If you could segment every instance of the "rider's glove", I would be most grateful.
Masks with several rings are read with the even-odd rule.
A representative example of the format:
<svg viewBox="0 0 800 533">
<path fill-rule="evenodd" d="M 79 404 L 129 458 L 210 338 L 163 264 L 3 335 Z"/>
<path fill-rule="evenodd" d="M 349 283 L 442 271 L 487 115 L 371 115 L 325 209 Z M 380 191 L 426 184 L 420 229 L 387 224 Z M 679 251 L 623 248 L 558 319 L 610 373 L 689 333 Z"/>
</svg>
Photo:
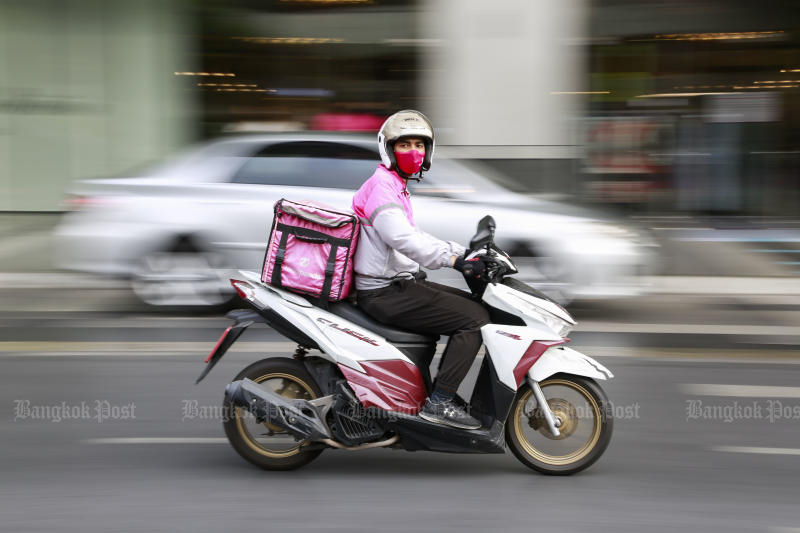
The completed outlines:
<svg viewBox="0 0 800 533">
<path fill-rule="evenodd" d="M 477 257 L 468 260 L 463 257 L 457 257 L 453 265 L 453 268 L 463 273 L 466 277 L 470 277 L 480 279 L 486 275 L 486 263 L 481 259 Z"/>
</svg>

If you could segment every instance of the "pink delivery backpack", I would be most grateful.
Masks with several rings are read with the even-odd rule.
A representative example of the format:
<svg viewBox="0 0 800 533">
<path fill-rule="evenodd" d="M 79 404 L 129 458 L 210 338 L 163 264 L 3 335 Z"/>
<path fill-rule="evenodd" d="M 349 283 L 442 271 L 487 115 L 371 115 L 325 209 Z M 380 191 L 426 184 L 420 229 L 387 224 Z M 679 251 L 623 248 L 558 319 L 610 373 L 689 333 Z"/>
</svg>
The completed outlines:
<svg viewBox="0 0 800 533">
<path fill-rule="evenodd" d="M 338 301 L 347 298 L 353 284 L 353 263 L 359 232 L 358 218 L 352 213 L 346 212 L 311 201 L 297 202 L 281 199 L 274 206 L 274 219 L 267 247 L 262 273 L 262 281 L 274 286 L 316 297 L 319 305 L 326 307 L 328 301 Z"/>
</svg>

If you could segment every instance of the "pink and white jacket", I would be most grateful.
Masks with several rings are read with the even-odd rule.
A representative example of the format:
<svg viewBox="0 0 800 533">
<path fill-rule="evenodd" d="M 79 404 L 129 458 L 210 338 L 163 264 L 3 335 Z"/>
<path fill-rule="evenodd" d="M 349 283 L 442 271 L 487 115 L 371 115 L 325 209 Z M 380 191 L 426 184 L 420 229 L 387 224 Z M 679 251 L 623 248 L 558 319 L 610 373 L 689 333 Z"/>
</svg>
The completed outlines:
<svg viewBox="0 0 800 533">
<path fill-rule="evenodd" d="M 409 194 L 405 182 L 399 175 L 380 164 L 373 175 L 364 183 L 354 196 L 352 207 L 361 222 L 359 242 L 355 257 L 356 286 L 358 290 L 368 290 L 388 286 L 392 278 L 401 277 L 409 278 L 423 266 L 430 269 L 437 269 L 449 265 L 452 255 L 464 255 L 464 247 L 452 241 L 442 241 L 416 228 Z"/>
</svg>

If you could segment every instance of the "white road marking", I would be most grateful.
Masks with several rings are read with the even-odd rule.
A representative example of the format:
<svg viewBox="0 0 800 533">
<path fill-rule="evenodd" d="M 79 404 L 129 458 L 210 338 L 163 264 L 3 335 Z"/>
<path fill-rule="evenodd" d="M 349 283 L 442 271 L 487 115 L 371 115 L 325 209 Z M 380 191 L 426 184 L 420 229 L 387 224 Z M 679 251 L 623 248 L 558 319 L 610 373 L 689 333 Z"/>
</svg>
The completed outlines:
<svg viewBox="0 0 800 533">
<path fill-rule="evenodd" d="M 660 333 L 693 334 L 738 335 L 759 335 L 772 336 L 779 335 L 800 336 L 800 328 L 792 326 L 756 325 L 705 324 L 626 323 L 585 321 L 587 322 L 579 322 L 574 331 L 578 332 L 627 333 Z"/>
<path fill-rule="evenodd" d="M 653 227 L 649 229 L 655 230 L 670 231 L 706 231 L 711 230 L 714 228 L 706 227 Z"/>
<path fill-rule="evenodd" d="M 4 272 L 0 274 L 0 289 L 11 289 L 15 290 L 22 289 L 73 289 L 77 290 L 94 289 L 126 289 L 131 285 L 126 280 L 87 274 L 78 274 L 62 272 L 39 272 L 35 273 Z"/>
<path fill-rule="evenodd" d="M 791 277 L 740 277 L 718 276 L 643 276 L 636 281 L 642 293 L 665 294 L 688 294 L 721 296 L 736 295 L 800 295 L 800 279 Z M 125 289 L 130 285 L 124 280 L 82 273 L 60 272 L 14 272 L 0 274 L 0 289 Z M 28 248 L 27 235 L 1 241 L 12 246 L 3 248 L 8 256 L 19 253 L 19 248 Z M 460 283 L 460 278 L 445 278 Z M 46 239 L 46 235 L 38 235 L 38 239 Z"/>
<path fill-rule="evenodd" d="M 731 335 L 739 335 L 800 337 L 800 327 L 790 326 L 759 325 L 702 324 L 634 323 L 606 322 L 602 321 L 580 321 L 574 331 L 578 333 L 653 333 Z M 81 318 L 42 316 L 26 316 L 26 320 L 37 320 L 44 321 L 43 327 L 72 327 L 68 324 L 75 324 L 74 327 L 85 329 L 100 328 L 152 328 L 156 329 L 173 328 L 197 328 L 220 327 L 220 332 L 233 321 L 223 317 L 188 317 L 184 316 L 160 317 L 133 315 L 120 318 L 99 318 L 95 317 Z M 800 344 L 785 338 L 774 341 L 775 344 Z M 19 324 L 2 322 L 0 328 L 18 328 Z"/>
<path fill-rule="evenodd" d="M 9 341 L 0 343 L 0 356 L 17 355 L 57 355 L 132 356 L 174 355 L 189 354 L 206 356 L 215 345 L 216 341 L 202 342 L 134 342 L 116 341 L 105 342 L 45 341 Z M 292 342 L 274 341 L 265 342 L 238 342 L 230 349 L 231 353 L 240 352 L 255 353 L 294 352 L 298 344 Z"/>
<path fill-rule="evenodd" d="M 103 438 L 87 439 L 82 442 L 90 444 L 221 444 L 230 442 L 225 438 L 198 437 L 188 438 L 166 437 L 130 437 L 128 438 Z"/>
<path fill-rule="evenodd" d="M 719 363 L 730 364 L 747 364 L 770 365 L 800 365 L 800 359 L 783 359 L 779 358 L 757 359 L 762 355 L 751 353 L 750 359 L 741 359 L 722 357 L 715 358 L 695 357 L 642 357 L 642 359 L 653 362 L 666 362 L 673 363 L 677 362 L 691 364 Z"/>
<path fill-rule="evenodd" d="M 800 387 L 774 386 L 741 385 L 719 384 L 679 384 L 679 389 L 686 394 L 706 396 L 772 398 L 800 398 Z"/>
<path fill-rule="evenodd" d="M 610 346 L 590 346 L 569 344 L 569 347 L 591 357 L 604 358 L 636 358 L 642 360 L 658 362 L 715 363 L 720 362 L 742 364 L 800 364 L 800 350 L 781 350 L 725 349 L 703 348 L 689 348 Z"/>
<path fill-rule="evenodd" d="M 773 295 L 800 294 L 800 279 L 793 277 L 739 277 L 717 276 L 655 276 L 639 278 L 646 286 L 645 292 L 656 294 L 697 294 L 726 296 L 731 295 Z"/>
<path fill-rule="evenodd" d="M 85 342 L 30 341 L 26 342 L 0 342 L 0 357 L 87 357 L 190 357 L 194 359 L 204 359 L 213 348 L 214 342 Z M 574 349 L 588 356 L 600 358 L 633 358 L 653 362 L 748 364 L 800 365 L 800 350 L 780 350 L 758 351 L 750 349 L 654 348 L 569 345 Z M 248 342 L 241 341 L 235 344 L 230 350 L 230 354 L 274 354 L 291 355 L 297 347 L 296 343 L 280 341 Z M 441 354 L 446 344 L 437 344 L 437 354 Z M 311 355 L 318 353 L 312 350 Z M 478 358 L 483 357 L 480 351 Z"/>
<path fill-rule="evenodd" d="M 126 329 L 130 328 L 139 329 L 143 328 L 150 329 L 203 329 L 211 327 L 219 327 L 221 332 L 234 321 L 223 317 L 214 318 L 210 317 L 201 318 L 197 317 L 148 317 L 131 315 L 119 318 L 75 317 L 55 317 L 51 315 L 26 314 L 11 318 L 18 323 L 9 321 L 0 323 L 0 328 L 20 328 L 19 321 L 28 324 L 37 321 L 37 327 L 54 328 L 65 328 L 96 329 L 113 328 Z"/>
<path fill-rule="evenodd" d="M 166 316 L 148 315 L 128 315 L 120 316 L 115 313 L 108 313 L 108 318 L 89 315 L 84 315 L 82 311 L 71 313 L 26 313 L 16 316 L 11 313 L 1 313 L 0 328 L 10 328 L 17 329 L 35 324 L 37 328 L 52 328 L 81 330 L 104 329 L 152 329 L 156 330 L 209 329 L 222 333 L 224 329 L 233 324 L 233 320 L 223 316 L 211 317 Z M 264 323 L 256 323 L 251 326 L 249 331 L 262 330 L 270 331 L 272 329 Z"/>
<path fill-rule="evenodd" d="M 713 451 L 731 453 L 767 454 L 770 455 L 800 455 L 800 449 L 796 448 L 783 448 L 761 447 L 720 446 L 715 446 L 710 449 Z"/>
</svg>

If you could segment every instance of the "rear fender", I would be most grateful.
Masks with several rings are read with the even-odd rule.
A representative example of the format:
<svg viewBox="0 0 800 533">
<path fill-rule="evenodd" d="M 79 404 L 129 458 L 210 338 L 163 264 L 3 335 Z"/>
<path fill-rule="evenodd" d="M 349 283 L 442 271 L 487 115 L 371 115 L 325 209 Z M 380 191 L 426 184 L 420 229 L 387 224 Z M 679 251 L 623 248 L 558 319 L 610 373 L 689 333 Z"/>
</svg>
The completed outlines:
<svg viewBox="0 0 800 533">
<path fill-rule="evenodd" d="M 197 384 L 206 377 L 211 370 L 239 337 L 249 326 L 256 322 L 266 323 L 266 320 L 254 311 L 241 309 L 232 311 L 225 316 L 235 321 L 233 325 L 229 326 L 224 332 L 208 356 L 206 360 L 207 365 L 196 381 Z"/>
<path fill-rule="evenodd" d="M 528 372 L 528 376 L 539 383 L 552 375 L 559 373 L 571 374 L 590 378 L 604 380 L 613 378 L 613 374 L 605 367 L 593 359 L 573 349 L 563 346 L 556 346 L 548 349 L 543 354 L 534 364 Z"/>
</svg>

